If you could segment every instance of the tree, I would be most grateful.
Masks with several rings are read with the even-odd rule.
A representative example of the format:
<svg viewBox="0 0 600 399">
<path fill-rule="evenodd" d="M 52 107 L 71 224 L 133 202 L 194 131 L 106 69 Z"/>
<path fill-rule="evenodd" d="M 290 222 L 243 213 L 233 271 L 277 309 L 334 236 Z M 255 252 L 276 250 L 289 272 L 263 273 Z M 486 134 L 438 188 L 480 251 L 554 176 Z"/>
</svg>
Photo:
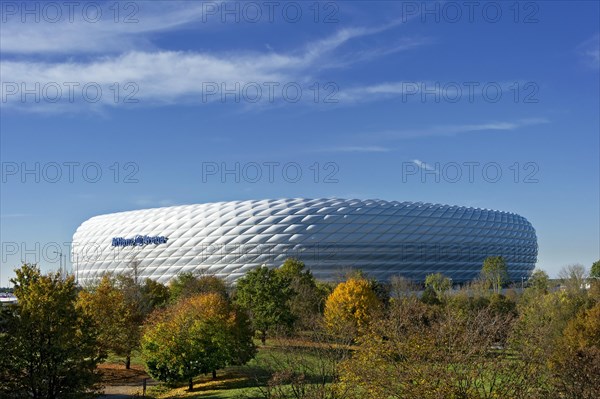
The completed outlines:
<svg viewBox="0 0 600 399">
<path fill-rule="evenodd" d="M 540 396 L 551 397 L 562 397 L 549 395 L 558 392 L 555 386 L 557 382 L 556 377 L 557 364 L 556 351 L 567 353 L 561 343 L 563 339 L 563 333 L 570 322 L 580 311 L 585 305 L 585 301 L 581 300 L 581 296 L 573 295 L 565 291 L 558 291 L 549 293 L 537 293 L 537 295 L 531 295 L 519 303 L 518 310 L 518 317 L 512 329 L 509 333 L 508 348 L 515 356 L 515 360 L 527 366 L 528 370 L 529 381 L 536 381 Z M 531 287 L 525 293 L 532 294 Z M 543 396 L 544 390 L 550 390 Z"/>
<path fill-rule="evenodd" d="M 582 309 L 577 316 L 569 321 L 559 342 L 555 347 L 554 354 L 551 359 L 553 366 L 553 384 L 555 389 L 560 397 L 589 399 L 597 398 L 600 391 L 600 381 L 598 377 L 600 373 L 600 303 L 589 309 Z"/>
<path fill-rule="evenodd" d="M 217 370 L 229 365 L 242 365 L 254 357 L 255 349 L 252 339 L 253 333 L 246 318 L 222 295 L 215 293 L 206 293 L 183 299 L 171 307 L 154 312 L 146 326 L 142 341 L 142 352 L 150 375 L 154 378 L 170 384 L 183 381 L 188 381 L 190 392 L 193 388 L 193 377 L 199 374 L 212 372 L 215 379 Z"/>
<path fill-rule="evenodd" d="M 504 356 L 495 349 L 498 345 L 496 337 L 510 327 L 511 316 L 494 314 L 487 308 L 464 312 L 451 306 L 442 307 L 425 305 L 415 297 L 408 296 L 392 301 L 386 315 L 373 323 L 366 333 L 360 336 L 352 358 L 341 363 L 341 387 L 351 387 L 351 394 L 344 398 L 384 398 L 423 399 L 455 398 L 532 398 L 527 370 L 520 364 Z"/>
<path fill-rule="evenodd" d="M 589 277 L 593 279 L 600 280 L 600 260 L 597 260 L 599 261 L 594 262 L 591 267 Z"/>
<path fill-rule="evenodd" d="M 141 335 L 141 327 L 146 316 L 151 309 L 142 302 L 142 296 L 140 288 L 131 277 L 123 275 L 116 278 L 110 275 L 104 275 L 97 286 L 80 292 L 79 303 L 88 316 L 94 320 L 100 332 L 99 340 L 105 350 L 111 351 L 119 356 L 125 357 L 125 368 L 130 369 L 130 361 L 132 352 L 139 347 Z"/>
<path fill-rule="evenodd" d="M 303 345 L 299 348 L 297 338 L 280 336 L 275 338 L 276 351 L 268 351 L 261 355 L 254 363 L 256 371 L 253 376 L 256 383 L 256 388 L 261 398 L 268 399 L 346 399 L 349 389 L 339 389 L 339 365 L 352 354 L 351 340 L 344 342 L 332 342 L 330 335 L 320 325 L 314 324 L 303 331 L 303 337 L 309 341 L 311 345 Z M 270 377 L 265 385 L 265 376 L 267 372 Z"/>
<path fill-rule="evenodd" d="M 577 295 L 581 293 L 585 288 L 587 278 L 587 274 L 586 270 L 584 266 L 580 264 L 571 264 L 563 267 L 559 272 L 558 276 L 561 281 L 561 283 L 567 292 Z"/>
<path fill-rule="evenodd" d="M 363 278 L 351 278 L 344 282 L 340 283 L 334 290 L 331 295 L 327 298 L 324 315 L 326 325 L 331 332 L 337 335 L 344 335 L 356 336 L 361 329 L 369 325 L 372 319 L 378 315 L 382 308 L 382 304 L 372 288 L 371 282 Z"/>
<path fill-rule="evenodd" d="M 547 293 L 549 288 L 549 276 L 545 271 L 540 269 L 535 269 L 532 274 L 528 281 L 528 287 L 537 292 L 542 293 Z"/>
<path fill-rule="evenodd" d="M 0 389 L 0 398 L 17 398 L 52 399 L 82 396 L 92 393 L 98 380 L 96 365 L 106 357 L 97 342 L 98 333 L 92 320 L 76 306 L 77 290 L 73 276 L 64 276 L 60 272 L 42 275 L 36 265 L 24 264 L 21 268 L 16 270 L 16 277 L 11 280 L 18 303 L 2 310 L 3 314 L 0 330 Z"/>
<path fill-rule="evenodd" d="M 393 298 L 399 298 L 411 296 L 415 295 L 418 290 L 418 286 L 412 280 L 402 276 L 393 276 L 390 280 L 390 296 Z"/>
<path fill-rule="evenodd" d="M 189 272 L 180 274 L 170 282 L 169 288 L 171 296 L 171 301 L 175 302 L 180 299 L 204 293 L 208 293 L 212 292 L 227 296 L 227 286 L 223 279 L 210 275 L 196 274 Z"/>
<path fill-rule="evenodd" d="M 296 322 L 296 326 L 300 328 L 308 328 L 313 324 L 315 319 L 320 315 L 326 297 L 323 292 L 317 285 L 316 281 L 310 270 L 305 270 L 305 264 L 299 260 L 294 258 L 288 258 L 281 267 L 274 271 L 284 280 L 289 281 L 292 294 L 288 302 L 291 313 Z"/>
<path fill-rule="evenodd" d="M 495 293 L 500 293 L 501 289 L 503 285 L 508 279 L 507 268 L 506 262 L 502 256 L 490 256 L 484 260 L 482 269 L 481 274 L 482 279 L 488 283 L 488 285 L 492 287 Z"/>
<path fill-rule="evenodd" d="M 264 266 L 263 266 L 249 272 L 237 282 L 235 298 L 236 303 L 249 312 L 254 328 L 260 332 L 260 338 L 263 346 L 266 342 L 267 333 L 277 327 L 289 328 L 295 320 L 289 305 L 289 301 L 293 295 L 289 279 Z"/>
<path fill-rule="evenodd" d="M 368 281 L 371 289 L 375 294 L 381 303 L 385 305 L 389 304 L 390 297 L 390 293 L 391 285 L 383 283 L 371 277 L 361 269 L 355 269 L 351 268 L 346 270 L 344 277 L 341 281 L 347 281 L 351 279 L 364 280 Z"/>
<path fill-rule="evenodd" d="M 170 297 L 170 292 L 168 287 L 164 285 L 149 278 L 146 278 L 141 288 L 142 298 L 143 296 L 143 301 L 150 310 L 151 311 L 158 308 L 165 306 L 168 302 Z"/>
<path fill-rule="evenodd" d="M 440 273 L 436 273 L 434 274 L 430 274 L 426 276 L 425 283 L 425 287 L 431 287 L 435 291 L 437 298 L 442 299 L 444 298 L 447 292 L 452 286 L 452 280 Z"/>
<path fill-rule="evenodd" d="M 420 298 L 423 303 L 430 305 L 439 305 L 442 303 L 441 302 L 437 295 L 435 290 L 430 286 L 426 286 L 423 292 L 423 293 Z"/>
</svg>

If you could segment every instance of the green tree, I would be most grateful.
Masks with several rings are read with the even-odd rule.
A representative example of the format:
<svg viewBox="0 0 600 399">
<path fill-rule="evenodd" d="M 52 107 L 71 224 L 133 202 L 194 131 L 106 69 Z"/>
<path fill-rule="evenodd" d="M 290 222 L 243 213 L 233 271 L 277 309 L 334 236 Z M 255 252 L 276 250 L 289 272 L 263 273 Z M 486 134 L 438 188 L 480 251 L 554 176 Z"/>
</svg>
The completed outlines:
<svg viewBox="0 0 600 399">
<path fill-rule="evenodd" d="M 502 256 L 491 256 L 484 259 L 483 266 L 481 272 L 481 276 L 483 280 L 487 282 L 488 286 L 491 286 L 495 293 L 500 293 L 503 285 L 508 279 L 507 266 L 505 261 Z"/>
<path fill-rule="evenodd" d="M 599 260 L 595 262 L 594 262 L 591 267 L 589 277 L 598 280 L 600 280 L 600 260 Z"/>
<path fill-rule="evenodd" d="M 16 277 L 11 280 L 18 303 L 2 310 L 3 314 L 0 330 L 0 398 L 17 398 L 52 399 L 82 397 L 92 393 L 98 380 L 96 366 L 105 356 L 97 341 L 98 333 L 92 320 L 76 306 L 77 290 L 73 276 L 64 276 L 60 272 L 42 275 L 37 266 L 26 264 L 16 271 Z"/>
<path fill-rule="evenodd" d="M 305 264 L 299 260 L 294 258 L 288 258 L 281 267 L 274 271 L 284 280 L 289 281 L 292 294 L 288 302 L 290 310 L 298 328 L 309 328 L 320 315 L 324 306 L 325 296 L 323 290 L 319 289 L 316 281 L 310 270 L 305 270 Z"/>
<path fill-rule="evenodd" d="M 262 266 L 251 271 L 237 281 L 235 299 L 237 304 L 248 311 L 255 329 L 259 331 L 261 342 L 265 345 L 267 333 L 277 327 L 289 328 L 295 320 L 289 305 L 289 301 L 293 295 L 293 291 L 290 286 L 290 280 L 282 276 L 266 266 Z"/>
<path fill-rule="evenodd" d="M 543 293 L 547 293 L 549 288 L 549 276 L 545 271 L 540 269 L 535 269 L 532 274 L 528 281 L 528 287 L 537 292 Z"/>
<path fill-rule="evenodd" d="M 253 333 L 246 318 L 222 295 L 215 293 L 207 293 L 183 299 L 171 307 L 157 311 L 149 319 L 142 340 L 142 352 L 150 375 L 158 380 L 171 384 L 188 380 L 190 392 L 193 388 L 193 377 L 199 374 L 212 372 L 216 378 L 216 371 L 228 365 L 242 365 L 254 357 L 255 349 L 252 339 Z"/>
<path fill-rule="evenodd" d="M 436 273 L 434 274 L 430 274 L 426 276 L 425 283 L 425 287 L 431 287 L 435 291 L 437 298 L 441 299 L 445 298 L 447 292 L 451 289 L 452 285 L 451 279 L 447 277 L 440 273 Z"/>
<path fill-rule="evenodd" d="M 422 295 L 420 299 L 424 303 L 430 305 L 439 305 L 442 303 L 441 302 L 437 295 L 435 290 L 430 286 L 426 286 L 424 290 Z"/>
<path fill-rule="evenodd" d="M 146 278 L 141 288 L 142 298 L 143 296 L 143 301 L 150 310 L 153 310 L 164 306 L 168 303 L 170 296 L 170 292 L 168 287 L 164 285 L 149 278 Z"/>
</svg>

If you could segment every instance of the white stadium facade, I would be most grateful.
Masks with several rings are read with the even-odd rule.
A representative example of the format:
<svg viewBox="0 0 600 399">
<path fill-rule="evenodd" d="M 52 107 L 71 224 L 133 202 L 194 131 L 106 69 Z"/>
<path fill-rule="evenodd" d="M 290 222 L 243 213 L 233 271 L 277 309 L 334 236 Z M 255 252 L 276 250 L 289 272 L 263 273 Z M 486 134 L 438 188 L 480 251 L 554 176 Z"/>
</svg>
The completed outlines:
<svg viewBox="0 0 600 399">
<path fill-rule="evenodd" d="M 517 281 L 529 276 L 537 261 L 537 240 L 535 230 L 525 218 L 513 213 L 485 209 L 435 204 L 376 200 L 316 199 L 276 199 L 221 202 L 130 211 L 96 216 L 84 222 L 73 236 L 73 259 L 76 276 L 81 284 L 94 281 L 107 272 L 120 273 L 135 271 L 139 278 L 152 278 L 164 284 L 182 272 L 211 274 L 233 282 L 248 271 L 261 265 L 277 267 L 288 257 L 295 257 L 305 262 L 317 279 L 336 280 L 343 270 L 358 269 L 381 281 L 387 281 L 393 276 L 402 276 L 421 283 L 427 274 L 440 272 L 458 282 L 466 282 L 477 277 L 486 256 L 503 256 L 507 262 L 510 280 Z"/>
</svg>

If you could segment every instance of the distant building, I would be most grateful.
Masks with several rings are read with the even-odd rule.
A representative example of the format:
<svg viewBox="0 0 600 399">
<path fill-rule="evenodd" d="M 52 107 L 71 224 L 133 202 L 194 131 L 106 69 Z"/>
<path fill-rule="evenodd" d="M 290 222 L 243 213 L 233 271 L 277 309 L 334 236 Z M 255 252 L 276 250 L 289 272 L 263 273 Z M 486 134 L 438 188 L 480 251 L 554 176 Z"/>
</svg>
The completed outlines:
<svg viewBox="0 0 600 399">
<path fill-rule="evenodd" d="M 374 200 L 316 199 L 277 199 L 223 202 L 130 211 L 97 216 L 85 221 L 74 234 L 73 253 L 74 271 L 81 284 L 97 279 L 106 272 L 120 273 L 135 270 L 139 278 L 147 277 L 166 283 L 181 272 L 200 272 L 209 273 L 233 282 L 250 270 L 264 264 L 272 267 L 279 266 L 287 257 L 296 257 L 304 261 L 318 280 L 334 280 L 342 269 L 356 268 L 381 281 L 400 275 L 421 282 L 427 274 L 441 272 L 457 283 L 469 281 L 477 277 L 486 256 L 503 256 L 507 262 L 510 280 L 517 281 L 529 276 L 536 264 L 538 247 L 535 230 L 525 218 L 513 213 L 484 209 L 436 204 Z"/>
</svg>

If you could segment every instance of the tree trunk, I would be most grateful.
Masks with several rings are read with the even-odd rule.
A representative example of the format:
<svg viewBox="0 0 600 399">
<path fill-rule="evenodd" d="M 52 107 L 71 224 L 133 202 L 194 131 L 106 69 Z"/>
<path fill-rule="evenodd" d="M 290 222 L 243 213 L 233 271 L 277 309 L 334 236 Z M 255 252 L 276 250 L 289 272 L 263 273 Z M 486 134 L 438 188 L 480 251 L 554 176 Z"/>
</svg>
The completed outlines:
<svg viewBox="0 0 600 399">
<path fill-rule="evenodd" d="M 125 366 L 127 370 L 129 370 L 131 365 L 131 356 L 129 355 L 127 355 L 126 358 Z"/>
<path fill-rule="evenodd" d="M 191 377 L 189 380 L 189 390 L 190 392 L 193 391 L 193 380 Z"/>
<path fill-rule="evenodd" d="M 261 334 L 261 341 L 262 345 L 265 345 L 266 343 L 266 331 L 262 331 Z"/>
<path fill-rule="evenodd" d="M 212 373 L 212 378 L 214 381 L 217 377 L 217 373 L 216 370 L 213 370 Z"/>
</svg>

